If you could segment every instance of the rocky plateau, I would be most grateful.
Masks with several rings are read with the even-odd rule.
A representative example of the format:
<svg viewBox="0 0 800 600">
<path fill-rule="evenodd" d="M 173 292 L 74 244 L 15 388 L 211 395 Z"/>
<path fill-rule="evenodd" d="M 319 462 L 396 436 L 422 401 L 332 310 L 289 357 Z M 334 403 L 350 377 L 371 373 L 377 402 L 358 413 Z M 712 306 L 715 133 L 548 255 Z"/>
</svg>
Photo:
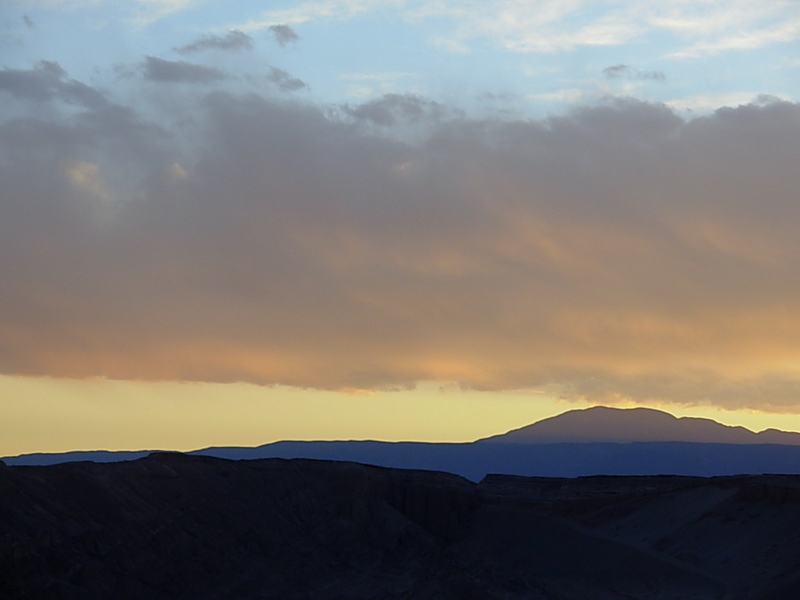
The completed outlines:
<svg viewBox="0 0 800 600">
<path fill-rule="evenodd" d="M 0 466 L 0 598 L 27 600 L 52 599 L 428 599 L 607 600 L 658 599 L 797 600 L 800 590 L 800 477 L 787 474 L 713 477 L 668 476 L 551 478 L 490 475 L 477 483 L 443 472 L 392 469 L 346 462 L 294 459 L 233 460 L 159 452 L 140 460 L 104 464 L 77 462 L 46 466 Z"/>
</svg>

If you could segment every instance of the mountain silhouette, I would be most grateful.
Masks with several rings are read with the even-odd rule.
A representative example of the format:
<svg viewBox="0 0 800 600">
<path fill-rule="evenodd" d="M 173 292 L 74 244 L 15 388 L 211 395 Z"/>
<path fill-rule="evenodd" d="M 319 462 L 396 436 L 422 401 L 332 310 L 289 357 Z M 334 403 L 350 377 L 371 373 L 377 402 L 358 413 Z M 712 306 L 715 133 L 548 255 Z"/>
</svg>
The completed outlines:
<svg viewBox="0 0 800 600">
<path fill-rule="evenodd" d="M 476 482 L 491 473 L 526 476 L 555 477 L 576 477 L 596 475 L 658 475 L 713 476 L 773 473 L 800 474 L 800 434 L 770 430 L 758 434 L 741 427 L 729 427 L 709 419 L 677 418 L 665 412 L 646 408 L 624 409 L 596 407 L 565 413 L 504 434 L 466 443 L 390 442 L 361 440 L 319 441 L 280 441 L 256 447 L 212 447 L 193 451 L 189 454 L 237 460 L 273 458 L 293 459 L 297 458 L 348 461 L 385 467 L 450 472 Z M 68 462 L 89 461 L 97 463 L 128 461 L 147 455 L 148 451 L 128 452 L 91 451 L 56 454 L 32 454 L 2 459 L 9 465 L 49 465 Z"/>
<path fill-rule="evenodd" d="M 648 408 L 633 408 L 627 409 L 598 406 L 585 409 L 572 410 L 502 434 L 479 440 L 484 442 L 524 444 L 559 443 L 586 443 L 609 442 L 621 443 L 640 442 L 685 442 L 727 444 L 769 444 L 800 445 L 800 433 L 787 432 L 771 429 L 758 433 L 740 426 L 727 426 L 708 418 L 676 417 L 666 412 Z"/>
</svg>

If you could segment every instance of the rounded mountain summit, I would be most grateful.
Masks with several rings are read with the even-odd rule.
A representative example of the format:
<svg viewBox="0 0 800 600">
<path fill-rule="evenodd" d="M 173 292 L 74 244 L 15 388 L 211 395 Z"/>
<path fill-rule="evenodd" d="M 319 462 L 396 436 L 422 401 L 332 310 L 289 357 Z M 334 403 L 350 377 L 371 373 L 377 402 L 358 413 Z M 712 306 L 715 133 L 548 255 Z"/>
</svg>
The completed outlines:
<svg viewBox="0 0 800 600">
<path fill-rule="evenodd" d="M 782 431 L 770 429 L 757 433 L 741 426 L 727 426 L 710 419 L 693 417 L 676 417 L 666 412 L 648 408 L 617 408 L 598 406 L 585 409 L 572 410 L 499 435 L 484 438 L 478 442 L 533 444 L 549 443 L 642 442 L 684 442 L 734 444 L 767 444 L 800 445 L 800 433 Z"/>
</svg>

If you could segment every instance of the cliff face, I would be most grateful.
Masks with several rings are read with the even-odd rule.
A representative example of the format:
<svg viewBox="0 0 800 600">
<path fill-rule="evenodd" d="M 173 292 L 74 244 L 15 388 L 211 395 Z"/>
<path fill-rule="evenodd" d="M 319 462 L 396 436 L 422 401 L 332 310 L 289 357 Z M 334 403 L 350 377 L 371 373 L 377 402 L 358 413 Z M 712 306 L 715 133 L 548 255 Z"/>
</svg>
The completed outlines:
<svg viewBox="0 0 800 600">
<path fill-rule="evenodd" d="M 762 476 L 705 479 L 682 477 L 604 477 L 560 479 L 489 476 L 480 485 L 445 473 L 393 470 L 348 463 L 275 459 L 238 462 L 163 453 L 132 462 L 109 464 L 75 463 L 46 467 L 0 467 L 0 598 L 179 598 L 347 598 L 560 599 L 685 598 L 772 599 L 800 597 L 800 477 Z"/>
</svg>

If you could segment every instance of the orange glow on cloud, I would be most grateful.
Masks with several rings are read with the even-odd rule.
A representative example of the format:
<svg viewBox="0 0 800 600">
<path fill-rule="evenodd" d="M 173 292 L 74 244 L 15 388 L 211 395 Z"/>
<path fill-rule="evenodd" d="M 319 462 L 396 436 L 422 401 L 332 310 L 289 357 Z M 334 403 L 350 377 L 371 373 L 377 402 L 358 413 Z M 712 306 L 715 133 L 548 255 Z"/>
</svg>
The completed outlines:
<svg viewBox="0 0 800 600">
<path fill-rule="evenodd" d="M 122 152 L 115 143 L 117 129 L 86 131 L 105 152 L 92 155 L 59 138 L 52 154 L 32 154 L 0 163 L 3 187 L 0 277 L 0 374 L 154 381 L 242 382 L 330 390 L 412 389 L 418 381 L 439 381 L 482 390 L 551 389 L 571 400 L 800 411 L 800 316 L 800 241 L 793 225 L 800 220 L 800 173 L 787 158 L 800 155 L 800 106 L 785 101 L 745 106 L 687 120 L 662 105 L 622 99 L 538 121 L 445 119 L 420 104 L 417 125 L 428 133 L 415 143 L 398 140 L 312 106 L 212 93 L 201 101 L 186 97 L 196 119 L 192 150 L 177 145 L 157 161 Z M 99 194 L 123 199 L 110 219 L 93 220 L 91 207 L 72 200 Z M 139 144 L 157 156 L 162 139 L 141 126 Z"/>
<path fill-rule="evenodd" d="M 797 69 L 772 31 L 794 17 L 792 2 L 751 3 L 731 20 L 726 3 L 616 3 L 588 12 L 567 3 L 541 27 L 542 3 L 505 2 L 499 18 L 490 2 L 427 17 L 403 3 L 368 2 L 354 11 L 318 10 L 303 2 L 280 31 L 252 2 L 225 5 L 239 30 L 220 37 L 210 3 L 183 0 L 135 2 L 11 2 L 0 33 L 4 64 L 0 66 L 0 440 L 35 449 L 83 447 L 188 447 L 220 443 L 257 443 L 287 437 L 365 436 L 472 440 L 577 406 L 601 403 L 663 407 L 763 424 L 767 411 L 789 425 L 800 411 L 800 110 Z M 376 9 L 399 44 L 384 44 L 371 60 L 395 65 L 391 72 L 363 72 L 363 52 L 325 53 L 329 43 L 373 43 Z M 434 29 L 452 41 L 460 56 L 428 42 Z M 599 42 L 605 49 L 586 63 L 574 58 Z M 748 56 L 734 75 L 724 71 L 732 55 Z M 610 37 L 593 35 L 610 22 L 625 25 Z M 635 55 L 654 64 L 618 63 Z M 741 48 L 742 30 L 755 44 Z M 468 67 L 469 83 L 455 81 Z"/>
</svg>

